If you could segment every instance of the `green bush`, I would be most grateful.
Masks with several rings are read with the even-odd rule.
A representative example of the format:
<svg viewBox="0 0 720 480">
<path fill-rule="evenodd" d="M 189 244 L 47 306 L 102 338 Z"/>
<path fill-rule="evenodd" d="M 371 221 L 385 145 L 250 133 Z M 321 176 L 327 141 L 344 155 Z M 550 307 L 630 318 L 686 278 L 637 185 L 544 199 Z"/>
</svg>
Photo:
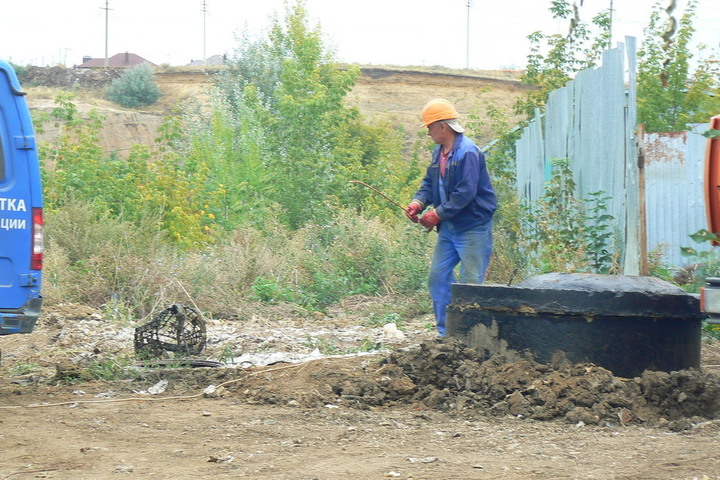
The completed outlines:
<svg viewBox="0 0 720 480">
<path fill-rule="evenodd" d="M 10 64 L 14 70 L 21 84 L 26 80 L 27 72 L 27 66 L 16 64 L 11 61 L 10 60 Z"/>
<path fill-rule="evenodd" d="M 149 64 L 143 63 L 127 71 L 118 78 L 111 82 L 106 91 L 106 98 L 127 108 L 134 108 L 155 103 L 159 97 L 160 93 L 155 81 L 153 71 Z"/>
</svg>

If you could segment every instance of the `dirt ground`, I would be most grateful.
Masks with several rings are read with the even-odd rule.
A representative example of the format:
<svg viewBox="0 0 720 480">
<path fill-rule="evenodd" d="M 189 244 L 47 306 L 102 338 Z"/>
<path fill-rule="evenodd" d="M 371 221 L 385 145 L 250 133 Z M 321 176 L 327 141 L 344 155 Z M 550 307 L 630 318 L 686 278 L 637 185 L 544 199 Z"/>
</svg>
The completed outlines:
<svg viewBox="0 0 720 480">
<path fill-rule="evenodd" d="M 703 341 L 703 369 L 670 373 L 648 372 L 636 379 L 623 379 L 592 365 L 540 365 L 530 360 L 510 361 L 499 357 L 483 358 L 455 341 L 436 339 L 426 317 L 403 323 L 399 331 L 382 323 L 383 316 L 367 314 L 381 299 L 352 299 L 323 314 L 309 315 L 281 306 L 246 305 L 243 320 L 207 320 L 207 346 L 201 357 L 225 363 L 225 367 L 191 368 L 184 365 L 139 367 L 128 361 L 123 373 L 104 380 L 87 380 L 86 372 L 132 356 L 134 325 L 118 326 L 104 319 L 102 313 L 83 306 L 67 305 L 46 308 L 33 334 L 0 337 L 0 479 L 94 479 L 132 477 L 156 478 L 349 479 L 720 479 L 717 442 L 720 431 L 720 343 Z"/>
</svg>

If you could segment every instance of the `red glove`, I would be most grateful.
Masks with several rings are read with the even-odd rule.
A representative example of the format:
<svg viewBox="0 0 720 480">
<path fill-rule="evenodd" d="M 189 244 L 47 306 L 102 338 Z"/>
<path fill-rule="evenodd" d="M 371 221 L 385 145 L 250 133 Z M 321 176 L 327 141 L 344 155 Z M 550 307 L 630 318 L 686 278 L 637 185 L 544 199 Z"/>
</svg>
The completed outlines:
<svg viewBox="0 0 720 480">
<path fill-rule="evenodd" d="M 434 210 L 430 210 L 421 217 L 420 220 L 421 225 L 425 227 L 429 233 L 435 226 L 439 224 L 441 220 Z"/>
<path fill-rule="evenodd" d="M 406 215 L 409 219 L 415 223 L 418 223 L 419 220 L 418 215 L 422 210 L 422 205 L 416 201 L 412 201 L 406 208 Z"/>
</svg>

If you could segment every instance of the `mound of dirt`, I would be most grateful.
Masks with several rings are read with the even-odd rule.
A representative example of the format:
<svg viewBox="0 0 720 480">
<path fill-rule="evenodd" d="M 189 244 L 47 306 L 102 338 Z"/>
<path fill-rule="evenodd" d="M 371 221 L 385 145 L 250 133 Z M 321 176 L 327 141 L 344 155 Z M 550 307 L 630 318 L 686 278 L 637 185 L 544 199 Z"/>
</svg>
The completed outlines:
<svg viewBox="0 0 720 480">
<path fill-rule="evenodd" d="M 404 405 L 418 408 L 470 413 L 474 415 L 526 418 L 537 420 L 560 420 L 574 424 L 607 426 L 646 425 L 681 431 L 707 420 L 716 418 L 720 412 L 720 378 L 717 374 L 695 370 L 671 372 L 646 372 L 640 377 L 629 379 L 616 377 L 609 371 L 591 364 L 571 364 L 562 360 L 553 365 L 540 364 L 530 359 L 511 361 L 501 356 L 483 358 L 459 341 L 450 339 L 424 341 L 419 347 L 393 353 L 379 358 L 326 359 L 304 365 L 257 371 L 232 381 L 235 387 L 228 387 L 243 397 L 245 401 L 257 404 L 286 404 L 310 407 L 333 405 L 364 409 Z"/>
<path fill-rule="evenodd" d="M 104 88 L 113 80 L 117 78 L 122 74 L 122 70 L 112 69 L 72 69 L 61 66 L 47 67 L 28 66 L 24 74 L 23 82 L 27 82 L 31 85 L 41 85 L 51 87 L 60 87 L 65 89 L 72 88 L 78 88 L 96 90 Z"/>
<path fill-rule="evenodd" d="M 495 415 L 510 415 L 541 420 L 561 418 L 573 423 L 598 424 L 666 424 L 675 429 L 690 425 L 686 420 L 694 417 L 715 418 L 720 410 L 720 378 L 715 374 L 694 370 L 686 370 L 668 373 L 647 371 L 640 377 L 629 379 L 615 377 L 609 370 L 590 364 L 571 364 L 561 360 L 553 365 L 540 364 L 530 359 L 509 362 L 499 355 L 484 360 L 473 350 L 456 341 L 424 342 L 419 349 L 390 355 L 387 366 L 397 365 L 418 388 L 411 399 L 436 408 L 477 409 Z"/>
</svg>

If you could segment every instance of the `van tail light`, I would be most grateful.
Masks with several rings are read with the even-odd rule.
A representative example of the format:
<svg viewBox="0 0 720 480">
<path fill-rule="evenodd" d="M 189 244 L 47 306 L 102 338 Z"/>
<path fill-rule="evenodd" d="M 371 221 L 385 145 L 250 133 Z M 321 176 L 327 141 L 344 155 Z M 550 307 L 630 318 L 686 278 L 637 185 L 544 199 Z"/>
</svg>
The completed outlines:
<svg viewBox="0 0 720 480">
<path fill-rule="evenodd" d="M 32 208 L 32 250 L 30 266 L 30 270 L 42 270 L 44 248 L 43 235 L 43 217 L 42 208 Z"/>
</svg>

